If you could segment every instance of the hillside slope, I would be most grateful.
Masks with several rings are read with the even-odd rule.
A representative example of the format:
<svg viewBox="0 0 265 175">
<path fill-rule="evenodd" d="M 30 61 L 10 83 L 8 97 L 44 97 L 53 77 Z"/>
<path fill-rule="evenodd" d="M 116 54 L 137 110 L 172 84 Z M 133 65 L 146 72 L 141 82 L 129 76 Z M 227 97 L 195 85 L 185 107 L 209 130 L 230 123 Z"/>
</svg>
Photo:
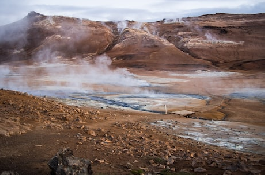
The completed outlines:
<svg viewBox="0 0 265 175">
<path fill-rule="evenodd" d="M 32 11 L 26 17 L 19 21 L 11 24 L 0 27 L 0 61 L 5 62 L 16 60 L 53 59 L 57 58 L 76 59 L 85 59 L 92 60 L 96 56 L 106 53 L 114 60 L 113 65 L 124 67 L 131 67 L 151 69 L 160 69 L 164 70 L 185 67 L 193 68 L 212 67 L 218 67 L 222 69 L 256 70 L 263 71 L 265 62 L 265 53 L 264 49 L 265 43 L 264 37 L 265 25 L 265 14 L 241 15 L 222 14 L 206 15 L 197 17 L 169 20 L 165 19 L 161 21 L 153 22 L 139 22 L 133 21 L 111 22 L 103 22 L 59 16 L 45 16 Z"/>
</svg>

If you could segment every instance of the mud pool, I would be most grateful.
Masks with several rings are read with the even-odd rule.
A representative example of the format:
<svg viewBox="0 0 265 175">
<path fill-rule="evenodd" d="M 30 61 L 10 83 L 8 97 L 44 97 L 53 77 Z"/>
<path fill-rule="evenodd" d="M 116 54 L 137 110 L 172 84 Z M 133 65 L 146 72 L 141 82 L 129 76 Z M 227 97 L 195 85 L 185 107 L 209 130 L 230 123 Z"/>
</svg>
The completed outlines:
<svg viewBox="0 0 265 175">
<path fill-rule="evenodd" d="M 71 93 L 67 98 L 63 98 L 59 97 L 64 102 L 68 104 L 74 104 L 80 106 L 91 106 L 105 108 L 127 109 L 157 113 L 165 113 L 165 104 L 168 111 L 172 111 L 178 109 L 187 107 L 200 107 L 206 104 L 209 97 L 205 96 L 188 94 L 160 94 L 156 93 L 136 94 L 126 94 L 104 93 L 91 94 L 87 93 Z"/>
<path fill-rule="evenodd" d="M 212 121 L 200 120 L 194 119 L 191 121 L 180 119 L 174 120 L 166 120 L 153 122 L 152 125 L 158 127 L 167 129 L 170 132 L 176 135 L 185 138 L 189 138 L 201 142 L 226 148 L 244 152 L 250 152 L 260 154 L 265 154 L 265 135 L 263 127 L 259 126 L 252 126 L 237 122 L 219 121 Z"/>
</svg>

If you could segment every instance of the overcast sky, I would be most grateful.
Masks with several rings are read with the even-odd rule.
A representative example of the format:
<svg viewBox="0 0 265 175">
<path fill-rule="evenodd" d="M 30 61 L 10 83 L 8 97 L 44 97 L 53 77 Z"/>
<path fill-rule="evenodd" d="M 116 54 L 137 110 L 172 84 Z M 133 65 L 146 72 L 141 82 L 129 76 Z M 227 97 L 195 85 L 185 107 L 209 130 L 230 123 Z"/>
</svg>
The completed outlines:
<svg viewBox="0 0 265 175">
<path fill-rule="evenodd" d="M 265 13 L 265 0 L 132 0 L 130 1 L 122 0 L 52 0 L 0 0 L 0 25 L 7 24 L 19 20 L 28 14 L 31 10 L 46 15 L 56 15 L 76 17 L 102 21 L 115 20 L 115 21 L 122 20 L 149 21 L 153 21 L 160 20 L 164 18 L 172 18 L 194 16 L 216 13 Z"/>
</svg>

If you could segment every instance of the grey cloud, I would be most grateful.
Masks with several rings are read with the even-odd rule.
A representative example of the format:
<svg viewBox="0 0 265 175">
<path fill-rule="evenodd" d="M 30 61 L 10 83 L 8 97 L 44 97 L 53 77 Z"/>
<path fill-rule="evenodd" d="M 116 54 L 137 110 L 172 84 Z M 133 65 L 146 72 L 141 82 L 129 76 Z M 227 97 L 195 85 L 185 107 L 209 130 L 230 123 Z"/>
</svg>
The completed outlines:
<svg viewBox="0 0 265 175">
<path fill-rule="evenodd" d="M 60 15 L 68 14 L 66 15 L 71 16 L 82 18 L 85 18 L 93 20 L 112 20 L 116 21 L 123 20 L 133 20 L 142 21 L 154 18 L 155 14 L 147 10 L 136 9 L 122 8 L 114 8 L 96 7 L 90 8 L 92 7 L 82 7 L 62 6 L 53 6 L 43 5 L 39 5 L 35 8 L 40 10 L 37 12 L 43 13 L 46 15 L 55 15 L 53 14 Z"/>
<path fill-rule="evenodd" d="M 199 16 L 205 14 L 223 13 L 240 14 L 247 14 L 264 13 L 265 11 L 265 2 L 261 2 L 263 3 L 259 3 L 253 6 L 249 6 L 245 5 L 240 6 L 237 8 L 220 8 L 202 9 L 198 9 L 191 11 L 187 13 L 186 12 L 186 16 Z"/>
<path fill-rule="evenodd" d="M 265 13 L 265 2 L 260 2 L 262 3 L 259 3 L 252 7 L 248 7 L 247 6 L 247 11 L 242 13 Z M 245 5 L 243 8 L 242 6 L 242 10 L 245 6 L 246 7 Z"/>
<path fill-rule="evenodd" d="M 32 5 L 33 0 L 23 0 L 19 1 L 13 0 L 7 1 L 0 1 L 0 25 L 7 24 L 18 20 L 22 18 L 27 15 L 27 13 L 34 10 L 45 15 L 58 15 L 75 17 L 82 18 L 88 18 L 86 19 L 105 21 L 112 20 L 116 21 L 123 20 L 148 21 L 153 21 L 160 20 L 164 18 L 176 18 L 192 16 L 197 16 L 205 14 L 220 13 L 265 13 L 265 2 L 260 3 L 253 6 L 244 5 L 236 8 L 200 8 L 188 10 L 177 10 L 171 9 L 171 6 L 175 5 L 184 1 L 180 0 L 163 0 L 159 3 L 155 3 L 149 6 L 149 9 L 141 9 L 119 8 L 107 8 L 104 6 L 91 7 L 77 6 L 51 5 Z"/>
<path fill-rule="evenodd" d="M 61 6 L 35 6 L 39 9 L 48 14 L 45 15 L 53 15 L 51 14 L 73 16 L 81 18 L 87 18 L 93 20 L 112 20 L 116 21 L 123 20 L 149 21 L 160 20 L 164 18 L 175 18 L 193 16 L 197 16 L 205 14 L 220 13 L 260 13 L 265 12 L 264 6 L 265 7 L 264 3 L 260 3 L 253 6 L 248 6 L 244 5 L 237 8 L 200 8 L 191 10 L 181 11 L 168 10 L 167 12 L 163 11 L 159 12 L 153 11 L 146 9 L 144 10 L 140 9 L 118 8 L 94 7 L 93 8 L 89 7 L 83 7 Z M 164 7 L 169 6 L 170 8 L 170 2 L 177 3 L 176 1 L 166 0 L 158 4 L 154 4 L 153 6 L 164 8 Z"/>
<path fill-rule="evenodd" d="M 148 18 L 152 18 L 153 14 L 150 12 L 146 10 L 133 9 L 117 8 L 108 9 L 104 8 L 106 9 L 97 9 L 90 11 L 86 11 L 83 13 L 85 17 L 86 16 L 93 16 L 97 18 L 101 18 L 99 17 L 102 16 L 106 18 L 108 20 L 112 20 L 116 21 L 123 20 L 129 20 L 144 21 L 148 19 Z"/>
<path fill-rule="evenodd" d="M 0 1 L 0 25 L 3 25 L 11 23 L 23 18 L 23 17 L 27 15 L 27 13 L 31 11 L 30 5 L 29 7 L 28 5 L 29 1 L 23 0 L 19 1 L 13 0 L 4 1 L 6 0 L 2 1 Z"/>
<path fill-rule="evenodd" d="M 193 7 L 193 9 L 187 10 L 181 10 L 181 9 L 174 11 L 173 9 L 169 9 L 167 13 L 162 12 L 160 13 L 154 13 L 161 18 L 172 18 L 191 17 L 198 16 L 206 14 L 225 13 L 238 14 L 247 14 L 264 13 L 265 11 L 265 2 L 260 2 L 262 3 L 257 3 L 254 5 L 242 5 L 235 8 L 228 7 L 224 8 L 197 8 Z M 160 2 L 152 5 L 153 8 L 168 9 L 166 8 L 183 2 L 182 0 L 181 0 L 164 0 Z M 194 2 L 197 0 L 186 0 L 189 1 Z M 207 1 L 212 2 L 211 0 L 207 0 L 203 1 L 203 2 Z M 229 1 L 227 0 L 222 0 L 225 1 Z"/>
</svg>

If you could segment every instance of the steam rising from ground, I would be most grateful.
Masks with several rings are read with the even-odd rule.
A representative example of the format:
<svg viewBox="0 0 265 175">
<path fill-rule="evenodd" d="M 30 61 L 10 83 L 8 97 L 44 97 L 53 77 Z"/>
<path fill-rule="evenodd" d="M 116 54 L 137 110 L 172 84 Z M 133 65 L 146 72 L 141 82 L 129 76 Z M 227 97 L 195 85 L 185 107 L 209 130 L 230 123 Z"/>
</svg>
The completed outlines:
<svg viewBox="0 0 265 175">
<path fill-rule="evenodd" d="M 213 36 L 208 30 L 205 34 L 206 39 L 209 40 L 217 40 L 215 36 Z"/>
<path fill-rule="evenodd" d="M 82 60 L 75 61 L 65 60 L 59 57 L 54 55 L 49 55 L 54 58 L 43 58 L 43 60 L 39 60 L 30 65 L 22 65 L 18 66 L 6 65 L 0 65 L 0 80 L 1 88 L 30 92 L 30 91 L 43 90 L 49 90 L 54 91 L 58 90 L 81 91 L 98 91 L 102 90 L 103 85 L 117 86 L 122 87 L 136 87 L 147 86 L 149 85 L 146 81 L 137 79 L 126 69 L 119 68 L 117 69 L 110 69 L 111 60 L 107 55 L 102 55 L 96 58 L 94 64 L 88 61 Z"/>
<path fill-rule="evenodd" d="M 247 152 L 253 152 L 263 154 L 265 153 L 264 149 L 265 145 L 264 134 L 260 131 L 264 130 L 262 126 L 245 125 L 245 124 L 237 122 L 219 121 L 206 121 L 195 119 L 194 118 L 192 123 L 184 119 L 176 119 L 176 121 L 171 120 L 159 121 L 152 123 L 155 126 L 170 129 L 172 133 L 184 138 L 188 138 L 205 143 L 218 146 L 225 147 L 229 149 L 237 150 Z"/>
<path fill-rule="evenodd" d="M 156 35 L 157 35 L 156 27 L 152 26 L 152 25 L 148 27 L 147 28 L 147 24 L 142 22 L 135 22 L 135 21 L 131 23 L 130 23 L 127 21 L 119 21 L 115 24 L 117 24 L 117 28 L 119 33 L 122 33 L 125 28 L 135 29 L 139 30 L 143 30 L 151 34 Z"/>
<path fill-rule="evenodd" d="M 114 69 L 110 67 L 112 60 L 106 55 L 102 55 L 95 58 L 87 57 L 89 53 L 99 52 L 93 50 L 92 46 L 85 44 L 86 39 L 90 38 L 90 30 L 94 30 L 94 28 L 88 28 L 86 24 L 82 24 L 82 21 L 77 20 L 73 28 L 73 23 L 64 22 L 60 22 L 60 17 L 47 17 L 46 19 L 35 22 L 34 23 L 35 27 L 54 28 L 59 31 L 56 35 L 48 36 L 41 45 L 32 52 L 32 59 L 30 59 L 31 63 L 26 63 L 21 61 L 13 62 L 9 62 L 8 64 L 0 65 L 0 88 L 27 92 L 46 91 L 73 91 L 77 92 L 84 91 L 105 91 L 112 92 L 116 91 L 121 92 L 127 91 L 139 92 L 142 86 L 150 86 L 146 81 L 138 79 L 126 69 L 118 68 Z M 0 42 L 11 42 L 10 47 L 8 51 L 20 52 L 23 49 L 28 38 L 27 31 L 33 23 L 33 18 L 31 17 L 38 14 L 32 13 L 19 22 L 12 25 L 12 31 L 9 33 L 9 26 L 0 30 Z M 80 51 L 84 56 L 75 57 L 71 59 L 65 59 L 65 55 L 68 58 L 72 55 L 76 55 L 76 51 Z M 123 30 L 127 25 L 127 21 L 119 25 L 119 29 Z M 18 60 L 22 60 L 22 54 L 17 54 Z M 13 55 L 6 60 L 11 60 Z M 34 93 L 34 95 L 39 95 L 38 93 Z M 23 41 L 22 45 L 19 41 Z"/>
</svg>

